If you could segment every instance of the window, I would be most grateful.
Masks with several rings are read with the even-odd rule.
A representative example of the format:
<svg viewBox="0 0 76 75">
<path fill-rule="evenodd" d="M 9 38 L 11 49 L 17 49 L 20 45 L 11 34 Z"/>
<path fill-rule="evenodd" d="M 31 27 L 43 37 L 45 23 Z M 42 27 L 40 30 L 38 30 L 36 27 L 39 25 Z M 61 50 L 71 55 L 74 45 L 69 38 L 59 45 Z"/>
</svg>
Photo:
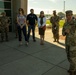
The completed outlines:
<svg viewBox="0 0 76 75">
<path fill-rule="evenodd" d="M 11 2 L 6 2 L 0 1 L 0 8 L 9 9 L 11 9 Z"/>
<path fill-rule="evenodd" d="M 6 15 L 11 17 L 11 0 L 0 0 L 0 15 L 2 12 L 6 12 Z"/>
</svg>

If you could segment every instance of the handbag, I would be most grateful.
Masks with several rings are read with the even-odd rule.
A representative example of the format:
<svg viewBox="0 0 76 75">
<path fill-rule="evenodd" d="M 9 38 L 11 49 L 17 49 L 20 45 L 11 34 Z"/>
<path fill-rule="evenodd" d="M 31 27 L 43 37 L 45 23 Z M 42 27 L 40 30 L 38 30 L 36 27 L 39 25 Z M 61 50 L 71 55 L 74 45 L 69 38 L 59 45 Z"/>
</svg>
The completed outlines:
<svg viewBox="0 0 76 75">
<path fill-rule="evenodd" d="M 45 29 L 46 31 L 46 25 L 45 25 L 42 27 L 44 31 Z"/>
</svg>

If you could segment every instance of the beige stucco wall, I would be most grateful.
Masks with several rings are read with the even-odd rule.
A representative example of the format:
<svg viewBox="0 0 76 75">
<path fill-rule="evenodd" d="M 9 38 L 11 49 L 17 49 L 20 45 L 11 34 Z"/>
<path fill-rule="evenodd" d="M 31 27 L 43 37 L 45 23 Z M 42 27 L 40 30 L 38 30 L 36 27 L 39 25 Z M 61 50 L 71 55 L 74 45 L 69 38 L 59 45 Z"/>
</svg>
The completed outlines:
<svg viewBox="0 0 76 75">
<path fill-rule="evenodd" d="M 28 1 L 26 0 L 21 0 L 21 8 L 23 8 L 25 13 L 26 15 L 27 13 L 28 5 Z"/>
</svg>

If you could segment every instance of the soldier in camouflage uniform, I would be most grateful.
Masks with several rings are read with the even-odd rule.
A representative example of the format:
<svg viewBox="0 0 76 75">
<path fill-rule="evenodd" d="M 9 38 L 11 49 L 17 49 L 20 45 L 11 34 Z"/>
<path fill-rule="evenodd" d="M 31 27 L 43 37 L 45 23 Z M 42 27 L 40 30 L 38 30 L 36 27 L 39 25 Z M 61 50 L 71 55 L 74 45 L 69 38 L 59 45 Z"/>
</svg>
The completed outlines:
<svg viewBox="0 0 76 75">
<path fill-rule="evenodd" d="M 9 23 L 9 18 L 7 17 L 5 12 L 2 12 L 1 22 L 0 26 L 1 34 L 1 40 L 3 43 L 4 39 L 4 34 L 5 36 L 6 41 L 8 41 L 8 33 L 9 29 L 9 25 L 8 21 Z"/>
<path fill-rule="evenodd" d="M 53 15 L 50 19 L 51 24 L 52 22 L 52 31 L 54 39 L 54 42 L 57 42 L 55 41 L 59 42 L 59 16 L 56 15 L 56 11 L 54 9 L 53 14 Z"/>
<path fill-rule="evenodd" d="M 72 12 L 73 11 L 69 10 L 67 11 L 66 12 L 66 21 L 63 27 L 62 32 L 63 36 L 66 36 L 65 45 L 66 43 L 66 51 L 68 60 L 70 63 L 70 67 L 68 71 L 70 74 L 71 75 L 76 75 L 76 20 L 72 18 Z"/>
</svg>

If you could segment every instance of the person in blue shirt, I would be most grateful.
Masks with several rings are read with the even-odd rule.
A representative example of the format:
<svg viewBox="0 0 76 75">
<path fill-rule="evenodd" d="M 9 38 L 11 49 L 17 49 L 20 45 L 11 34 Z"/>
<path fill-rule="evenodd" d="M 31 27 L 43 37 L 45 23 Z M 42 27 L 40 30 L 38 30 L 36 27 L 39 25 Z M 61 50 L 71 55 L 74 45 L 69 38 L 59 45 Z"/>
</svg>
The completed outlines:
<svg viewBox="0 0 76 75">
<path fill-rule="evenodd" d="M 28 40 L 29 42 L 30 33 L 32 29 L 33 40 L 35 42 L 36 41 L 35 36 L 35 27 L 37 23 L 37 17 L 34 13 L 34 9 L 30 9 L 30 14 L 28 14 L 26 19 L 28 27 Z"/>
</svg>

